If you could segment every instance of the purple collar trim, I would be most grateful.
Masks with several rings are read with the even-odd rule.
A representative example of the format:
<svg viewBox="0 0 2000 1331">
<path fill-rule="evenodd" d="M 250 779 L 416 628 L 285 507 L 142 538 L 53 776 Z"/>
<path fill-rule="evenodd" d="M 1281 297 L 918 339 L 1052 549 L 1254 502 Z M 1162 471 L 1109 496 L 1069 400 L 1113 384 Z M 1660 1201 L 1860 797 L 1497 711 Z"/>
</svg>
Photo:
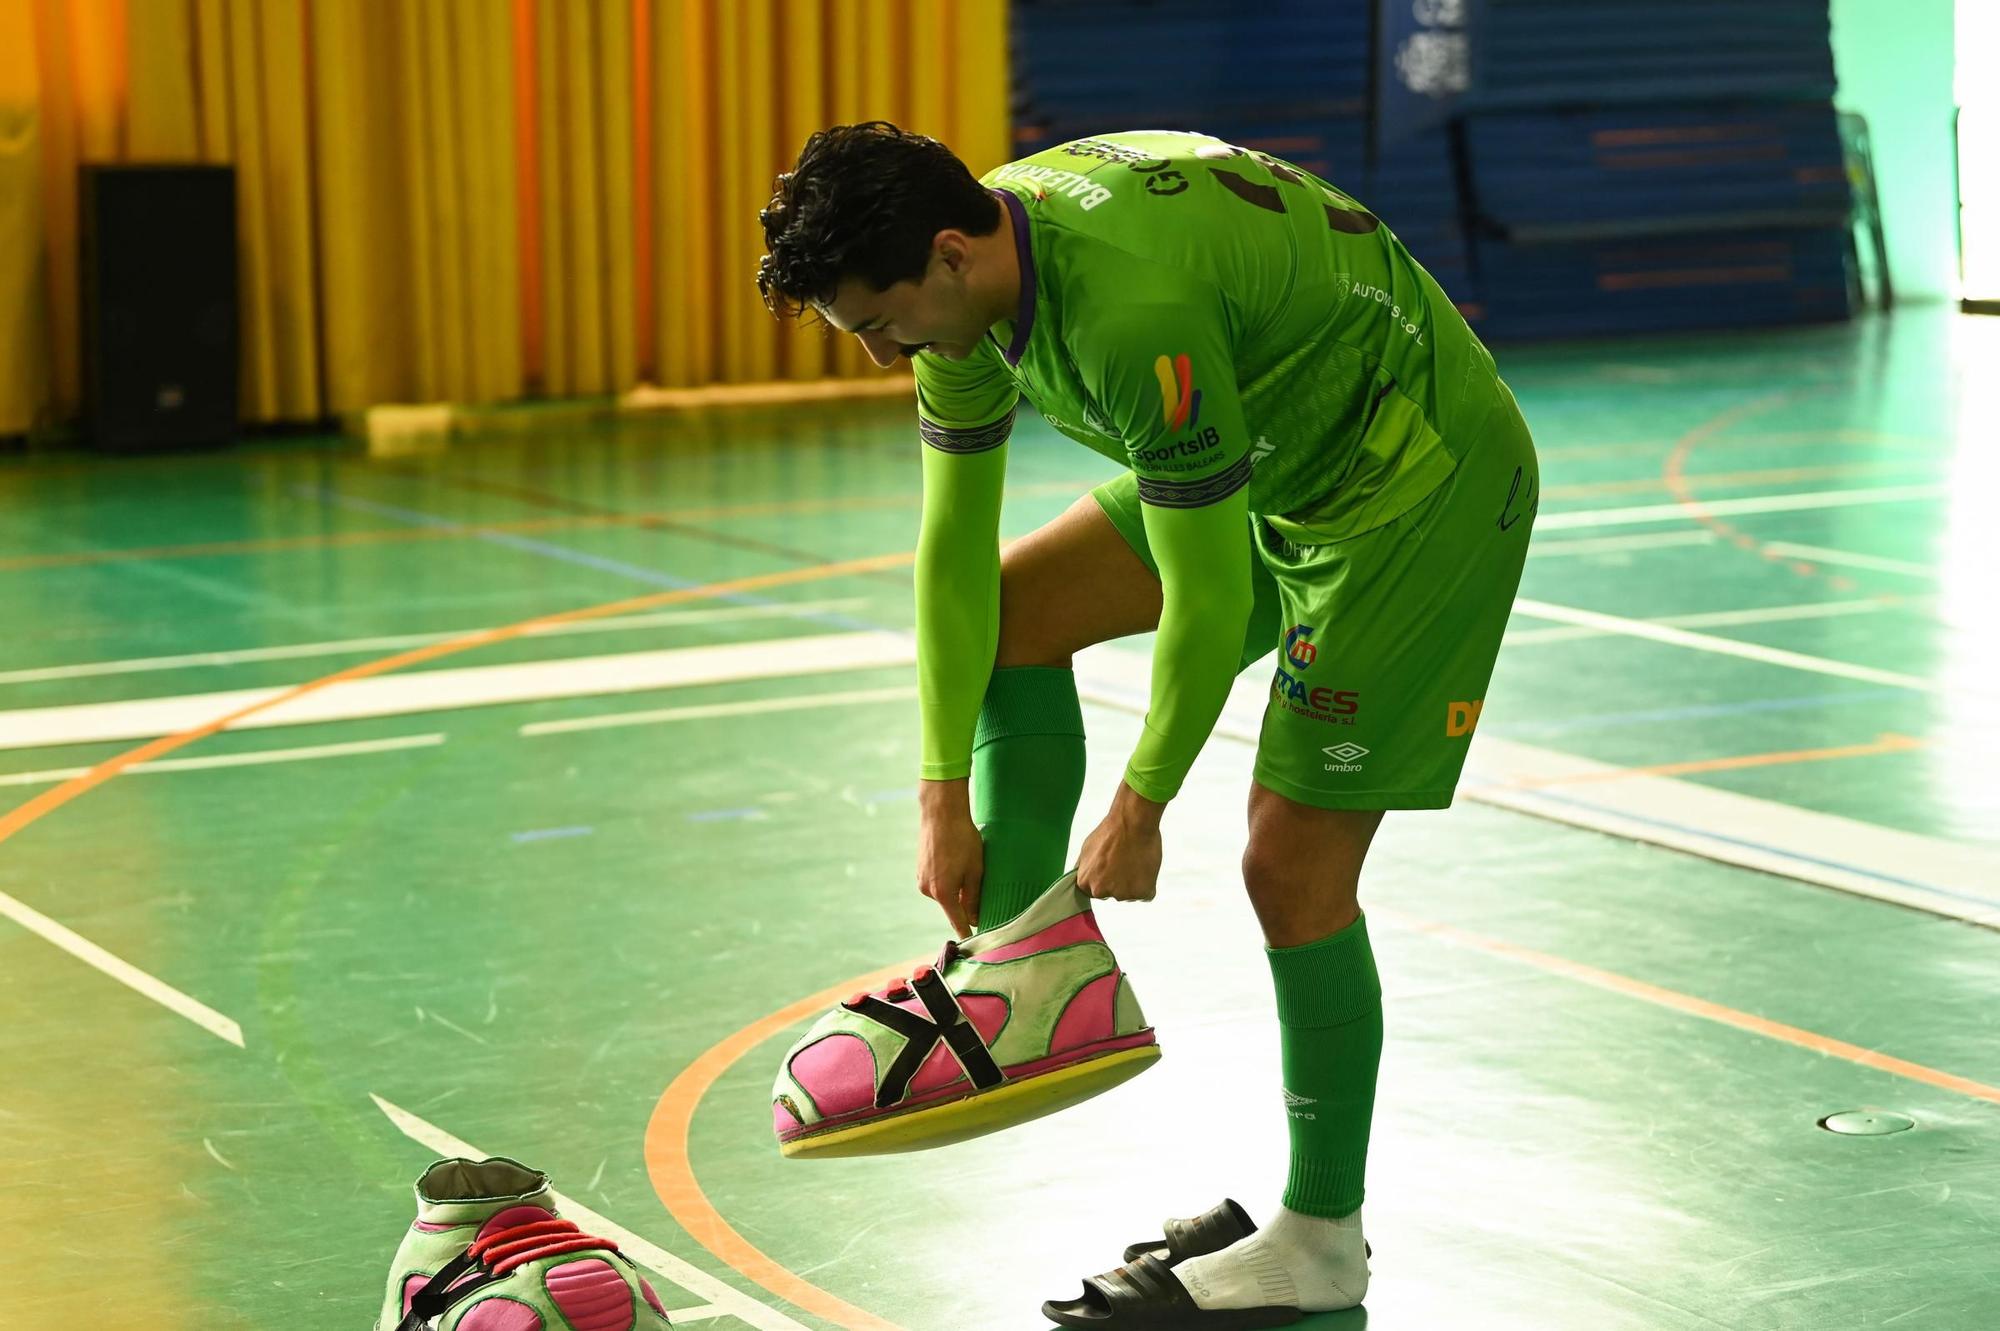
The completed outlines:
<svg viewBox="0 0 2000 1331">
<path fill-rule="evenodd" d="M 1021 200 L 1011 191 L 996 188 L 989 191 L 1001 199 L 1012 216 L 1020 276 L 1020 295 L 1012 343 L 1002 352 L 1009 367 L 1017 367 L 1026 348 L 1032 331 L 1035 313 L 1036 272 L 1030 243 L 1028 218 Z"/>
</svg>

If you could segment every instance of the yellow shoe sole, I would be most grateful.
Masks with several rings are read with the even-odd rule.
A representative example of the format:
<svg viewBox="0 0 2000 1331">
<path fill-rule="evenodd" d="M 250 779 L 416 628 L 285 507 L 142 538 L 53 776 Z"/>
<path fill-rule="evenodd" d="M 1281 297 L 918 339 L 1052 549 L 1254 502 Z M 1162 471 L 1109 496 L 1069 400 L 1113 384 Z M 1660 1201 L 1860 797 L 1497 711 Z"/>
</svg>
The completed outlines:
<svg viewBox="0 0 2000 1331">
<path fill-rule="evenodd" d="M 1156 1044 L 1110 1053 L 1020 1082 L 1005 1083 L 994 1090 L 921 1107 L 779 1144 L 785 1158 L 837 1158 L 919 1151 L 971 1139 L 1043 1117 L 1095 1097 L 1138 1075 L 1160 1059 L 1160 1047 Z"/>
</svg>

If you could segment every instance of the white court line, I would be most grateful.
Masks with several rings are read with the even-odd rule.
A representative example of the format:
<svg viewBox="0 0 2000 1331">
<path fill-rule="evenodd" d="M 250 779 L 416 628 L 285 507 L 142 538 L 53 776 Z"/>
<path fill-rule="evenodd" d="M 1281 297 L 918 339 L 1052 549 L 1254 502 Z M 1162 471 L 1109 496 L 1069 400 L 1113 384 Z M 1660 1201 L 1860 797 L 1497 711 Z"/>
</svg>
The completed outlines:
<svg viewBox="0 0 2000 1331">
<path fill-rule="evenodd" d="M 737 1317 L 762 1331 L 807 1331 L 801 1324 L 760 1302 L 559 1192 L 552 1194 L 565 1215 L 598 1237 L 613 1239 L 627 1256 L 708 1301 L 713 1307 Z M 490 1154 L 459 1139 L 423 1119 L 371 1092 L 369 1097 L 404 1135 L 445 1157 L 490 1158 Z"/>
<path fill-rule="evenodd" d="M 88 965 L 241 1049 L 245 1041 L 239 1023 L 141 970 L 6 893 L 0 891 L 0 913 Z"/>
<path fill-rule="evenodd" d="M 182 669 L 226 666 L 257 662 L 403 649 L 493 630 L 486 628 L 471 628 L 449 631 L 374 637 L 24 669 L 0 672 L 0 683 L 18 683 Z M 778 618 L 860 608 L 868 604 L 866 597 L 765 605 L 641 613 L 595 620 L 544 625 L 520 636 L 543 637 L 622 631 L 643 628 L 749 619 Z"/>
<path fill-rule="evenodd" d="M 1676 778 L 1636 774 L 1592 783 L 1588 791 L 1532 788 L 1526 783 L 1612 774 L 1621 768 L 1481 734 L 1475 741 L 1458 797 L 1742 867 L 2000 929 L 2000 854 L 1985 848 L 1763 800 Z M 1148 705 L 1149 662 L 1145 654 L 1106 645 L 1087 649 L 1075 657 L 1079 696 L 1088 701 L 1142 716 Z M 1238 677 L 1214 735 L 1253 747 L 1259 743 L 1269 679 L 1260 672 Z"/>
<path fill-rule="evenodd" d="M 1802 511 L 1944 498 L 1949 488 L 1938 483 L 1817 492 L 1793 493 L 1629 507 L 1540 514 L 1535 521 L 1535 532 L 1661 522 L 1698 520 L 1701 515 L 1722 516 Z"/>
<path fill-rule="evenodd" d="M 574 696 L 866 668 L 906 666 L 915 661 L 915 644 L 907 635 L 874 632 L 800 637 L 661 652 L 425 672 L 352 682 L 274 709 L 267 723 L 280 724 L 402 712 L 455 709 L 485 703 Z M 1764 647 L 1660 624 L 1523 599 L 1516 602 L 1518 612 L 1575 626 L 1794 669 L 1930 693 L 1962 692 L 1920 677 Z M 0 745 L 98 737 L 112 712 L 121 725 L 134 725 L 126 709 L 142 709 L 148 725 L 159 723 L 164 710 L 173 723 L 158 730 L 127 730 L 126 735 L 162 733 L 215 716 L 219 698 L 239 706 L 260 692 L 0 713 Z M 80 719 L 90 722 L 92 734 L 78 734 Z"/>
<path fill-rule="evenodd" d="M 1826 564 L 1902 574 L 1922 578 L 1936 578 L 1939 574 L 1936 568 L 1924 564 L 1810 545 L 1785 542 L 1768 543 L 1762 548 L 1770 554 L 1807 559 Z"/>
<path fill-rule="evenodd" d="M 1845 616 L 1912 607 L 1921 603 L 1914 598 L 1872 597 L 1840 601 L 1815 602 L 1783 606 L 1654 617 L 1641 622 L 1688 628 L 1736 626 Z M 1507 644 L 1556 642 L 1610 636 L 1607 629 L 1572 626 L 1539 629 L 1511 630 L 1504 636 Z"/>
<path fill-rule="evenodd" d="M 759 715 L 775 712 L 903 700 L 917 696 L 917 689 L 911 685 L 878 689 L 820 693 L 622 713 L 526 724 L 518 728 L 521 735 L 532 736 L 743 715 Z"/>
<path fill-rule="evenodd" d="M 261 765 L 403 750 L 440 745 L 446 742 L 445 734 L 433 733 L 356 742 L 190 758 L 166 759 L 136 764 L 123 769 L 121 775 L 158 773 Z M 89 773 L 93 767 L 73 767 L 0 775 L 0 787 L 35 785 L 69 780 Z"/>
<path fill-rule="evenodd" d="M 695 685 L 906 666 L 915 661 L 915 642 L 909 634 L 870 631 L 802 636 L 679 649 L 499 665 L 414 671 L 343 682 L 251 715 L 233 729 L 313 723 L 554 699 L 647 691 Z M 283 687 L 0 712 L 0 750 L 170 734 L 283 693 Z M 1632 637 L 1809 672 L 1935 694 L 1966 692 L 1930 679 L 1691 631 L 1682 627 L 1520 598 L 1514 604 L 1515 613 L 1594 631 Z"/>
<path fill-rule="evenodd" d="M 412 647 L 484 630 L 469 629 L 446 633 L 424 633 L 0 671 L 0 684 L 237 664 Z M 1935 484 L 1901 486 L 1693 501 L 1701 512 L 1716 515 L 1796 511 L 1943 497 L 1947 487 Z M 613 631 L 670 624 L 785 616 L 851 609 L 868 604 L 864 597 L 782 605 L 663 612 L 548 626 L 523 636 L 548 636 Z M 1694 519 L 1690 505 L 1670 504 L 1541 514 L 1536 523 L 1537 532 Z M 1710 543 L 1715 535 L 1705 530 L 1530 544 L 1530 557 L 1558 557 Z M 1934 572 L 1897 561 L 1858 563 L 1867 556 L 1848 556 L 1847 563 L 1899 572 Z M 1771 546 L 1834 564 L 1841 553 L 1802 546 Z"/>
<path fill-rule="evenodd" d="M 1879 596 L 1836 601 L 1812 602 L 1783 606 L 1704 612 L 1659 617 L 1651 622 L 1690 628 L 1728 626 L 1843 616 L 1919 606 L 1926 598 L 1890 597 Z"/>
<path fill-rule="evenodd" d="M 1619 767 L 1490 736 L 1476 737 L 1468 763 L 1468 780 L 1459 793 L 1476 801 L 1650 843 L 1991 927 L 2000 927 L 2000 855 L 1984 848 L 1867 823 L 1672 778 L 1634 773 L 1607 780 Z M 1588 790 L 1544 785 L 1588 780 Z"/>
<path fill-rule="evenodd" d="M 1936 694 L 1966 691 L 1917 676 L 1777 649 L 1660 624 L 1517 597 L 1515 611 L 1530 616 L 1626 636 L 1820 674 Z"/>
<path fill-rule="evenodd" d="M 1575 538 L 1547 541 L 1531 541 L 1528 552 L 1530 558 L 1595 555 L 1635 550 L 1713 544 L 1717 539 L 1716 533 L 1704 527 L 1692 530 L 1594 538 Z"/>
<path fill-rule="evenodd" d="M 330 714 L 282 716 L 272 724 L 283 724 L 472 705 L 477 703 L 553 697 L 912 663 L 915 645 L 901 635 L 858 633 L 551 662 L 398 675 L 333 687 L 326 693 L 370 683 L 421 683 L 417 692 L 349 695 Z M 0 748 L 93 738 L 137 738 L 190 728 L 278 690 L 255 690 L 65 708 L 0 712 Z M 98 970 L 241 1048 L 245 1044 L 239 1024 L 148 974 L 8 894 L 0 893 L 0 913 Z M 271 755 L 220 755 L 212 758 L 167 760 L 145 766 L 159 771 L 277 760 Z M 420 737 L 317 747 L 322 754 L 441 741 L 442 737 Z M 80 716 L 88 720 L 89 734 L 63 728 L 62 717 Z M 28 773 L 0 784 L 27 784 L 47 773 Z M 271 712 L 290 713 L 292 703 Z M 246 722 L 256 726 L 268 713 Z"/>
<path fill-rule="evenodd" d="M 408 671 L 343 681 L 254 713 L 231 727 L 232 731 L 565 698 L 910 665 L 915 656 L 914 640 L 904 634 L 871 631 L 797 636 L 780 639 L 498 665 Z M 0 749 L 144 738 L 187 730 L 289 691 L 284 686 L 0 712 Z"/>
</svg>

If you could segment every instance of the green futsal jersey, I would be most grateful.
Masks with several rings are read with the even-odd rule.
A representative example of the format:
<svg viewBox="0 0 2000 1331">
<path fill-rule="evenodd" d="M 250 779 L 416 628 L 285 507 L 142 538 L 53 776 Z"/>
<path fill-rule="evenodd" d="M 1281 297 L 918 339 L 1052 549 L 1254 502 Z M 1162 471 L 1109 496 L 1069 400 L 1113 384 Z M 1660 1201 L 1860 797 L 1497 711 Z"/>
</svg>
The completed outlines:
<svg viewBox="0 0 2000 1331">
<path fill-rule="evenodd" d="M 1235 671 L 1247 594 L 1251 512 L 1294 543 L 1332 542 L 1379 527 L 1417 504 L 1451 474 L 1465 442 L 1454 426 L 1478 421 L 1498 380 L 1493 362 L 1442 290 L 1379 220 L 1341 190 L 1282 160 L 1191 132 L 1129 132 L 1069 142 L 998 168 L 983 178 L 1011 214 L 1021 281 L 1020 307 L 963 360 L 915 356 L 920 428 L 926 445 L 926 519 L 918 570 L 920 686 L 925 722 L 924 777 L 964 776 L 997 613 L 998 460 L 1023 395 L 1060 431 L 1135 472 L 1165 596 L 1147 727 L 1126 779 L 1142 796 L 1170 799 L 1213 725 Z"/>
</svg>

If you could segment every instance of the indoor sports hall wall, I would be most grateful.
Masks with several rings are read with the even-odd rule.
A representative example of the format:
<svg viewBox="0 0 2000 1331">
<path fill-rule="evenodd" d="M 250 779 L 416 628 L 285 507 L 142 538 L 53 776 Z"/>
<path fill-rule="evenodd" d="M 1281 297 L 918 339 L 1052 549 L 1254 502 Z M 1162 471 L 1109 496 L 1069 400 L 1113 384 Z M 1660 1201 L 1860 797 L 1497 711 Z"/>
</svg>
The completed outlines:
<svg viewBox="0 0 2000 1331">
<path fill-rule="evenodd" d="M 1831 0 L 1833 50 L 1839 77 L 1839 106 L 1865 115 L 1869 124 L 1890 260 L 1899 298 L 1944 299 L 1953 295 L 1955 273 L 1953 228 L 1949 201 L 1953 196 L 1954 4 L 1948 0 Z M 2000 0 L 1972 0 L 1999 8 Z"/>
<path fill-rule="evenodd" d="M 425 0 L 0 0 L 0 436 L 74 419 L 80 393 L 76 166 L 83 162 L 192 161 L 234 164 L 238 177 L 243 411 L 246 422 L 312 421 L 386 401 L 480 401 L 613 393 L 643 382 L 675 386 L 859 374 L 860 349 L 775 323 L 756 302 L 752 278 L 762 241 L 754 215 L 807 133 L 825 124 L 882 116 L 946 139 L 981 172 L 1007 156 L 1005 0 Z"/>
<path fill-rule="evenodd" d="M 1838 119 L 1828 0 L 1592 0 L 1380 0 L 1375 5 L 1276 0 L 1243 13 L 1205 0 L 1014 0 L 1016 152 L 1028 152 L 1112 123 L 1201 130 L 1291 159 L 1349 189 L 1385 219 L 1485 336 L 1500 338 L 1584 336 L 1840 319 L 1850 314 L 1850 194 Z M 1461 32 L 1472 15 L 1465 84 L 1413 132 L 1383 135 L 1404 62 L 1422 49 L 1379 42 L 1390 18 L 1423 43 L 1433 22 Z M 1928 198 L 1931 228 L 1949 217 L 1949 192 Z M 1899 224 L 1924 210 L 1924 195 L 1898 204 Z M 1938 150 L 1949 153 L 1949 114 L 1934 125 Z"/>
</svg>

